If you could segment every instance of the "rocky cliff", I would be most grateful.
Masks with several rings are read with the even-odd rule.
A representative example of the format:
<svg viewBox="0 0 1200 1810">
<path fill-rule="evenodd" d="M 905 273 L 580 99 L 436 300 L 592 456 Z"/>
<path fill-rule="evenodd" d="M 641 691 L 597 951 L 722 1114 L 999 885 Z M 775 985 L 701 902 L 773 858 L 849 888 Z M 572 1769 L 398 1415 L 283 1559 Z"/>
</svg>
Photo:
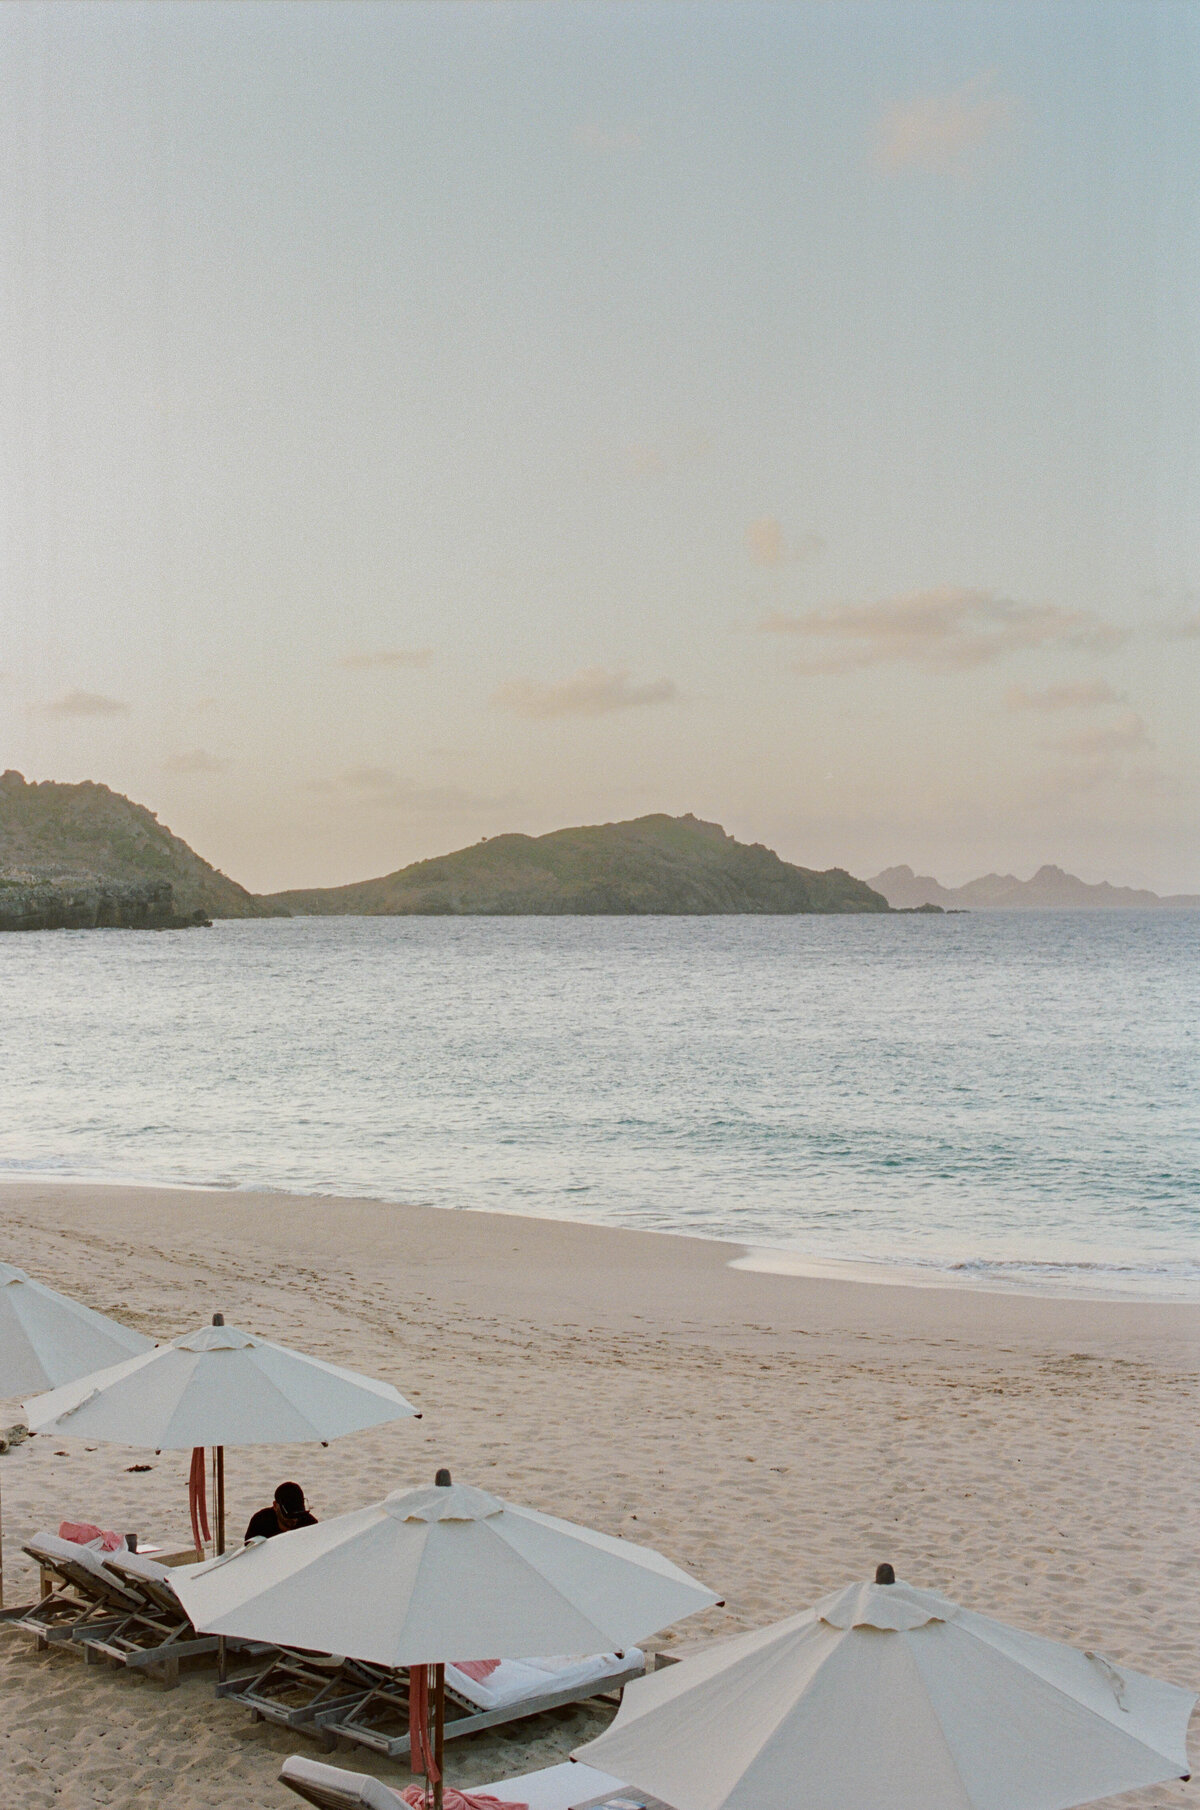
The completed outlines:
<svg viewBox="0 0 1200 1810">
<path fill-rule="evenodd" d="M 815 871 L 791 865 L 765 846 L 740 844 L 719 826 L 686 816 L 654 815 L 626 822 L 561 830 L 539 837 L 505 834 L 448 855 L 416 863 L 384 877 L 341 887 L 283 892 L 265 901 L 299 915 L 531 915 L 882 913 L 890 908 L 880 894 L 842 870 Z"/>
<path fill-rule="evenodd" d="M 114 885 L 83 882 L 48 883 L 27 885 L 0 880 L 0 932 L 35 930 L 116 928 L 145 929 L 179 929 L 212 923 L 201 908 L 185 916 L 176 911 L 171 883 L 154 882 Z"/>
<path fill-rule="evenodd" d="M 273 916 L 274 910 L 206 862 L 146 808 L 100 784 L 27 783 L 19 772 L 9 771 L 0 776 L 0 881 L 33 888 L 55 887 L 62 910 L 76 910 L 65 902 L 68 892 L 80 899 L 94 892 L 97 912 L 137 912 L 140 907 L 132 891 L 123 905 L 116 894 L 148 885 L 170 888 L 169 915 L 177 919 Z M 162 911 L 161 898 L 145 901 L 147 911 Z"/>
</svg>

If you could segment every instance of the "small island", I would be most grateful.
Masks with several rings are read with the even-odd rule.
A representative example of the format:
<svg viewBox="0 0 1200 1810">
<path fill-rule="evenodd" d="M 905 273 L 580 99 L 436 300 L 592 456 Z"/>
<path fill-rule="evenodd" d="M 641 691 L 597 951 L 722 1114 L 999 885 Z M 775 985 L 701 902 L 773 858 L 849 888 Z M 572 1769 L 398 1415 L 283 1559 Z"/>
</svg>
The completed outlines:
<svg viewBox="0 0 1200 1810">
<path fill-rule="evenodd" d="M 884 896 L 840 868 L 819 872 L 789 864 L 765 846 L 741 844 L 718 825 L 687 816 L 655 814 L 628 821 L 559 830 L 539 837 L 506 833 L 448 855 L 418 862 L 383 877 L 338 887 L 287 891 L 268 896 L 265 903 L 295 915 L 672 915 L 889 913 Z"/>
</svg>

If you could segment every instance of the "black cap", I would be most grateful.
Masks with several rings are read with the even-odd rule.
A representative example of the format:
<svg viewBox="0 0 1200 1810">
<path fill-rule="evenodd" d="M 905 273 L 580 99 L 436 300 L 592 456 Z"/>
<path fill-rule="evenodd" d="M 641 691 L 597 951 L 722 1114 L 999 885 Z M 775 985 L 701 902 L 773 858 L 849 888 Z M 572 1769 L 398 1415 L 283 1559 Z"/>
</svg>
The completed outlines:
<svg viewBox="0 0 1200 1810">
<path fill-rule="evenodd" d="M 882 1562 L 876 1567 L 875 1580 L 876 1585 L 893 1585 L 896 1581 L 895 1570 L 889 1562 Z"/>
<path fill-rule="evenodd" d="M 304 1512 L 305 1504 L 304 1494 L 300 1485 L 293 1481 L 287 1481 L 280 1484 L 275 1491 L 274 1500 L 285 1517 L 293 1518 Z"/>
</svg>

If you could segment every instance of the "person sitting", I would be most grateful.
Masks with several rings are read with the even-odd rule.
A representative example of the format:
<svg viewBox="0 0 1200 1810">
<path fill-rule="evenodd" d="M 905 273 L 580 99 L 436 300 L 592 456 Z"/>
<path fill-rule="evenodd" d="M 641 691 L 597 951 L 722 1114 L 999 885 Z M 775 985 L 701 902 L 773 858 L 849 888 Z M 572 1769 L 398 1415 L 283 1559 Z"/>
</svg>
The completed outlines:
<svg viewBox="0 0 1200 1810">
<path fill-rule="evenodd" d="M 316 1525 L 316 1519 L 307 1509 L 302 1487 L 294 1481 L 285 1481 L 276 1488 L 272 1504 L 257 1511 L 252 1517 L 246 1530 L 245 1542 L 258 1538 L 269 1538 L 300 1527 Z"/>
</svg>

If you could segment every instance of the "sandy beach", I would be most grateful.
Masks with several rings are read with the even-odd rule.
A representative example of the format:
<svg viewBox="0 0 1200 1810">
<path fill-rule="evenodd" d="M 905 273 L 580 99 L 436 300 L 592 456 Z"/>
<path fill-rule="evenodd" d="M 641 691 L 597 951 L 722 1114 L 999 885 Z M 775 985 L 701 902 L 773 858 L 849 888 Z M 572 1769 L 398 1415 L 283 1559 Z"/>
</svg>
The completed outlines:
<svg viewBox="0 0 1200 1810">
<path fill-rule="evenodd" d="M 396 1383 L 425 1418 L 320 1447 L 231 1452 L 227 1479 L 235 1534 L 283 1476 L 299 1478 L 320 1518 L 360 1505 L 449 1463 L 458 1479 L 660 1549 L 723 1593 L 727 1603 L 652 1642 L 682 1648 L 778 1618 L 890 1558 L 903 1578 L 1187 1686 L 1200 1683 L 1200 1468 L 1196 1433 L 1200 1308 L 1182 1305 L 900 1287 L 730 1269 L 737 1246 L 531 1219 L 338 1200 L 29 1182 L 0 1187 L 0 1257 L 156 1337 L 169 1337 L 223 1311 L 230 1321 Z M 290 1801 L 275 1776 L 285 1753 L 316 1749 L 213 1698 L 211 1671 L 195 1670 L 170 1692 L 0 1633 L 5 1712 L 0 1729 L 0 1797 L 15 1810 L 152 1804 L 178 1810 L 267 1810 Z M 171 1543 L 186 1543 L 186 1456 L 31 1439 L 0 1457 L 8 1602 L 34 1591 L 22 1536 L 71 1517 Z M 477 1783 L 554 1762 L 605 1724 L 612 1711 L 593 1705 L 468 1738 L 447 1749 L 451 1783 Z M 406 1771 L 354 1749 L 337 1762 L 405 1784 Z M 1122 1801 L 1150 1806 L 1189 1803 L 1197 1787 L 1173 1784 Z M 1200 1718 L 1194 1719 L 1192 1754 L 1200 1763 Z"/>
</svg>

